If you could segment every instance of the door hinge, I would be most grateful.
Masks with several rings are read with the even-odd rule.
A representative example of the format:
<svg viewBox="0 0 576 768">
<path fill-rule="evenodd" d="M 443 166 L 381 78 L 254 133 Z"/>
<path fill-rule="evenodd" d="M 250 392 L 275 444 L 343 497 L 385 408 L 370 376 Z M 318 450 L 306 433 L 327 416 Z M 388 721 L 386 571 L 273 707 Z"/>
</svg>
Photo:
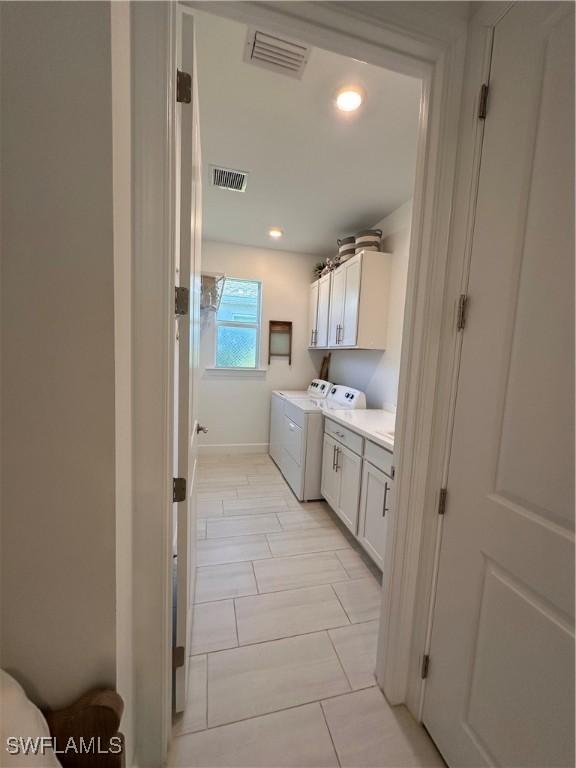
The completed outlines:
<svg viewBox="0 0 576 768">
<path fill-rule="evenodd" d="M 173 478 L 173 502 L 181 502 L 185 500 L 186 496 L 187 487 L 186 478 Z"/>
<path fill-rule="evenodd" d="M 487 109 L 487 105 L 489 89 L 489 85 L 485 82 L 481 87 L 480 91 L 478 111 L 478 118 L 483 120 L 486 119 Z"/>
<path fill-rule="evenodd" d="M 426 679 L 428 675 L 430 662 L 430 658 L 429 654 L 425 654 L 422 658 L 421 669 L 421 679 Z"/>
<path fill-rule="evenodd" d="M 177 286 L 175 289 L 175 314 L 178 316 L 183 316 L 188 314 L 189 310 L 189 289 L 185 287 L 181 287 Z"/>
<path fill-rule="evenodd" d="M 184 666 L 185 662 L 185 650 L 184 646 L 177 646 L 173 648 L 173 652 L 172 661 L 174 669 L 179 668 Z"/>
<path fill-rule="evenodd" d="M 191 103 L 192 85 L 192 79 L 190 74 L 183 71 L 177 70 L 177 80 L 176 101 L 180 103 Z"/>
<path fill-rule="evenodd" d="M 443 515 L 445 514 L 447 494 L 447 488 L 440 488 L 438 504 L 438 514 Z"/>
<path fill-rule="evenodd" d="M 467 294 L 461 294 L 458 299 L 457 318 L 457 331 L 461 331 L 465 328 L 466 320 L 466 312 L 468 300 Z"/>
</svg>

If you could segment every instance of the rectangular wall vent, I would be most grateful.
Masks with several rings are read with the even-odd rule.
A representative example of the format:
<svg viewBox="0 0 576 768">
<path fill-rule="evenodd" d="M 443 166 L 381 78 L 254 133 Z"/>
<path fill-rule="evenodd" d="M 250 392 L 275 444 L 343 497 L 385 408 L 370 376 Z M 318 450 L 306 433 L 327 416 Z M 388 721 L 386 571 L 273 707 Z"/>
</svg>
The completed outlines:
<svg viewBox="0 0 576 768">
<path fill-rule="evenodd" d="M 254 29 L 249 29 L 246 45 L 244 60 L 255 65 L 296 78 L 301 78 L 304 69 L 309 58 L 310 48 L 304 44 Z"/>
<path fill-rule="evenodd" d="M 246 188 L 248 172 L 224 168 L 216 166 L 212 166 L 212 184 L 213 186 L 232 191 L 244 192 Z"/>
</svg>

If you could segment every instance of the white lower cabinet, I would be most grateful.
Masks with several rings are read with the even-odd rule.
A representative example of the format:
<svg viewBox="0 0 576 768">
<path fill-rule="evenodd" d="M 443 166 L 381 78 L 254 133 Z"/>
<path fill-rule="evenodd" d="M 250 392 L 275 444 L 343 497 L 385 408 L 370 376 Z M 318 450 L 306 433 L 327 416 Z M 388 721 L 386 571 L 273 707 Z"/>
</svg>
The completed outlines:
<svg viewBox="0 0 576 768">
<path fill-rule="evenodd" d="M 322 494 L 336 513 L 353 534 L 357 534 L 358 514 L 358 507 L 360 491 L 362 458 L 339 443 L 329 435 L 325 433 L 324 439 L 322 482 Z"/>
<path fill-rule="evenodd" d="M 387 475 L 369 462 L 365 460 L 363 465 L 358 534 L 358 539 L 377 565 L 382 569 L 384 558 L 388 516 L 392 505 L 393 482 Z"/>
<path fill-rule="evenodd" d="M 392 452 L 326 418 L 323 445 L 321 494 L 378 566 L 383 569 L 388 521 L 393 501 L 393 481 L 394 471 Z M 344 440 L 349 444 L 345 447 Z"/>
</svg>

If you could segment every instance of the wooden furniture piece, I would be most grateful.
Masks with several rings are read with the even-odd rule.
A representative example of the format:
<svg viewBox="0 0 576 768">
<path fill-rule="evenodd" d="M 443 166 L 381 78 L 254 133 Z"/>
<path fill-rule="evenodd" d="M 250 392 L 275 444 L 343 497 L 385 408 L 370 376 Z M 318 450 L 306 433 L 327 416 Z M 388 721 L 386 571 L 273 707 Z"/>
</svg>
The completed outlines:
<svg viewBox="0 0 576 768">
<path fill-rule="evenodd" d="M 63 768 L 124 768 L 125 764 L 124 736 L 118 731 L 124 706 L 121 696 L 113 690 L 101 689 L 87 693 L 71 705 L 63 709 L 43 711 L 52 737 L 56 739 L 56 755 Z M 65 749 L 72 739 L 79 750 L 81 742 L 87 747 L 83 753 Z"/>
<path fill-rule="evenodd" d="M 291 365 L 292 353 L 292 321 L 269 321 L 269 350 L 268 363 L 270 363 L 272 357 L 287 357 L 289 365 Z"/>
</svg>

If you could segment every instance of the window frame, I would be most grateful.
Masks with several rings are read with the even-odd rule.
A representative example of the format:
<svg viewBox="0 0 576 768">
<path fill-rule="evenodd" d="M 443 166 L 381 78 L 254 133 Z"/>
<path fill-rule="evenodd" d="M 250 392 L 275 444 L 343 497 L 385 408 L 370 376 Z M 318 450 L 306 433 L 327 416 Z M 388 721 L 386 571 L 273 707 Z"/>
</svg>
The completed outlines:
<svg viewBox="0 0 576 768">
<path fill-rule="evenodd" d="M 260 370 L 261 350 L 262 305 L 262 281 L 258 279 L 226 276 L 224 282 L 222 301 L 224 300 L 224 293 L 226 286 L 226 281 L 250 283 L 255 283 L 258 287 L 258 294 L 257 317 L 256 322 L 251 322 L 228 320 L 219 320 L 218 315 L 219 309 L 215 312 L 214 323 L 213 354 L 213 369 L 216 371 L 246 371 L 248 372 Z M 218 354 L 218 331 L 220 327 L 245 328 L 256 328 L 256 347 L 255 362 L 254 366 L 222 366 L 217 364 Z"/>
</svg>

